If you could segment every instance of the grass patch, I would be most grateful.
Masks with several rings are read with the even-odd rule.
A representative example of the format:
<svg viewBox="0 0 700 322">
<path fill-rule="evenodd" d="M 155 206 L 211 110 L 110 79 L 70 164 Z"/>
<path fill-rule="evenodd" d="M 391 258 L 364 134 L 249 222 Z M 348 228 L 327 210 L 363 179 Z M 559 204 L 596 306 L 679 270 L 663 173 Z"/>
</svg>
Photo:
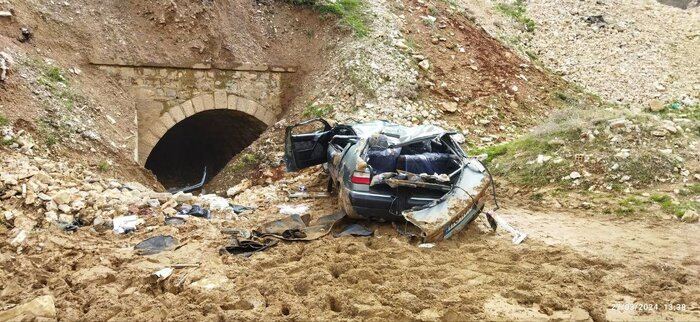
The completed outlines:
<svg viewBox="0 0 700 322">
<path fill-rule="evenodd" d="M 689 192 L 694 195 L 700 195 L 700 183 L 695 183 L 697 184 L 694 184 L 689 187 L 688 188 Z"/>
<path fill-rule="evenodd" d="M 512 182 L 521 185 L 533 187 L 541 187 L 547 185 L 552 180 L 557 180 L 570 172 L 569 167 L 569 162 L 565 160 L 561 160 L 557 163 L 551 161 L 541 164 L 528 164 L 522 160 L 533 160 L 540 154 L 551 154 L 557 151 L 560 147 L 556 145 L 552 145 L 547 142 L 553 137 L 548 135 L 536 137 L 531 136 L 508 143 L 493 146 L 483 149 L 472 150 L 470 154 L 479 154 L 486 153 L 488 156 L 484 163 L 492 165 L 491 169 L 494 174 L 506 176 Z"/>
<path fill-rule="evenodd" d="M 686 211 L 689 210 L 700 211 L 700 203 L 693 201 L 687 201 L 683 202 L 675 203 L 670 196 L 662 194 L 655 194 L 650 197 L 650 199 L 652 202 L 659 204 L 664 212 L 675 216 L 679 218 L 683 216 Z"/>
<path fill-rule="evenodd" d="M 308 117 L 322 117 L 331 113 L 334 111 L 334 106 L 331 104 L 317 104 L 309 103 L 304 109 L 303 116 Z"/>
<path fill-rule="evenodd" d="M 653 152 L 647 151 L 639 151 L 638 153 L 619 163 L 621 172 L 629 174 L 633 180 L 645 184 L 651 184 L 657 181 L 657 175 L 660 174 L 673 172 L 674 167 L 674 163 L 663 156 L 660 156 Z"/>
<path fill-rule="evenodd" d="M 234 163 L 231 169 L 234 173 L 240 173 L 244 171 L 244 170 L 257 163 L 258 163 L 259 160 L 257 155 L 252 153 L 247 153 L 245 154 L 244 154 L 238 159 L 236 163 Z"/>
<path fill-rule="evenodd" d="M 500 3 L 496 5 L 496 9 L 503 14 L 510 17 L 524 26 L 525 30 L 529 32 L 534 32 L 536 24 L 533 20 L 526 16 L 526 11 L 525 4 L 523 0 L 517 0 L 512 4 Z"/>
<path fill-rule="evenodd" d="M 362 0 L 338 0 L 334 1 L 326 0 L 286 0 L 289 2 L 296 5 L 307 5 L 312 7 L 322 13 L 328 13 L 338 16 L 344 24 L 352 29 L 355 34 L 360 37 L 364 37 L 368 35 L 370 30 L 367 26 L 364 18 L 362 14 Z"/>
<path fill-rule="evenodd" d="M 104 161 L 100 161 L 97 165 L 97 168 L 99 171 L 104 173 L 105 172 L 109 171 L 110 167 L 110 166 L 109 162 L 102 160 Z"/>
<path fill-rule="evenodd" d="M 55 67 L 55 66 L 48 69 L 45 74 L 49 79 L 55 82 L 65 82 L 66 80 L 64 76 L 63 75 L 62 70 L 58 67 Z"/>
<path fill-rule="evenodd" d="M 8 124 L 9 122 L 9 121 L 4 115 L 0 114 L 0 126 L 4 126 Z"/>
<path fill-rule="evenodd" d="M 474 149 L 470 150 L 470 155 L 474 155 L 487 154 L 487 158 L 483 161 L 485 165 L 492 162 L 494 158 L 506 154 L 508 150 L 508 144 L 499 144 L 501 145 L 496 145 L 484 148 L 478 149 Z"/>
</svg>

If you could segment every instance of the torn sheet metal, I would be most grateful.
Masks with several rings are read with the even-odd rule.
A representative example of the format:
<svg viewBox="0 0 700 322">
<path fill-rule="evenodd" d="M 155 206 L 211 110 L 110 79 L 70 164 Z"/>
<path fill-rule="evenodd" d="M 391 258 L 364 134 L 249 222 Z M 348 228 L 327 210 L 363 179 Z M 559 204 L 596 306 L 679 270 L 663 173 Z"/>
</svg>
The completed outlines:
<svg viewBox="0 0 700 322">
<path fill-rule="evenodd" d="M 255 240 L 249 239 L 234 239 L 232 244 L 228 246 L 223 247 L 220 251 L 220 253 L 228 253 L 236 255 L 240 255 L 244 257 L 251 257 L 254 253 L 259 252 L 274 246 L 279 242 L 277 240 L 270 238 L 260 239 Z"/>
<path fill-rule="evenodd" d="M 159 235 L 147 239 L 141 242 L 134 246 L 136 252 L 141 255 L 151 255 L 175 248 L 178 242 L 176 238 L 168 235 Z"/>
<path fill-rule="evenodd" d="M 406 220 L 418 227 L 422 232 L 424 242 L 434 242 L 449 238 L 461 230 L 469 223 L 474 220 L 483 208 L 485 196 L 491 182 L 489 176 L 485 173 L 477 171 L 466 165 L 458 182 L 441 198 L 419 209 L 404 211 L 402 214 Z"/>
<path fill-rule="evenodd" d="M 348 226 L 343 228 L 341 232 L 334 234 L 334 237 L 355 236 L 371 236 L 374 234 L 374 230 L 371 229 L 365 226 L 358 224 L 352 224 Z"/>
<path fill-rule="evenodd" d="M 332 214 L 326 215 L 319 218 L 314 222 L 310 224 L 308 215 L 301 216 L 297 215 L 293 215 L 266 224 L 254 232 L 254 236 L 265 237 L 269 236 L 285 240 L 291 240 L 308 241 L 318 239 L 329 234 L 335 224 L 345 217 L 345 211 L 339 211 Z"/>
</svg>

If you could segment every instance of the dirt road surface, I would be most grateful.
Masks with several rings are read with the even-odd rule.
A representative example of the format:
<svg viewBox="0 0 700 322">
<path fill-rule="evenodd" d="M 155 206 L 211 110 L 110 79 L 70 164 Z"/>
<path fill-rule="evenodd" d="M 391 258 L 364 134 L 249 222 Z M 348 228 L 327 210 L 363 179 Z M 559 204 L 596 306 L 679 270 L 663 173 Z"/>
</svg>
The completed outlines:
<svg viewBox="0 0 700 322">
<path fill-rule="evenodd" d="M 100 234 L 85 228 L 71 235 L 60 231 L 38 234 L 23 255 L 6 255 L 0 261 L 5 272 L 3 298 L 25 302 L 44 294 L 54 295 L 59 319 L 68 320 L 246 320 L 417 320 L 581 320 L 700 320 L 699 253 L 699 226 L 647 219 L 628 222 L 616 218 L 588 213 L 543 213 L 507 207 L 499 212 L 515 226 L 530 235 L 522 245 L 512 245 L 506 232 L 491 233 L 480 219 L 449 241 L 440 242 L 432 248 L 421 248 L 397 233 L 390 223 L 364 223 L 377 230 L 373 237 L 327 237 L 311 242 L 285 242 L 249 258 L 218 253 L 230 240 L 219 230 L 232 225 L 226 221 L 194 219 L 181 226 L 160 225 L 125 236 L 108 232 Z M 143 239 L 161 234 L 174 236 L 180 241 L 177 249 L 149 256 L 135 254 L 133 246 Z M 165 267 L 199 262 L 198 268 L 176 268 L 172 276 L 161 282 L 152 281 L 148 275 Z M 257 210 L 247 222 L 250 227 L 280 216 L 276 208 Z M 336 208 L 332 198 L 307 202 L 319 217 Z M 686 304 L 685 309 L 677 311 L 668 309 L 668 304 Z M 656 304 L 641 310 L 639 304 Z"/>
</svg>

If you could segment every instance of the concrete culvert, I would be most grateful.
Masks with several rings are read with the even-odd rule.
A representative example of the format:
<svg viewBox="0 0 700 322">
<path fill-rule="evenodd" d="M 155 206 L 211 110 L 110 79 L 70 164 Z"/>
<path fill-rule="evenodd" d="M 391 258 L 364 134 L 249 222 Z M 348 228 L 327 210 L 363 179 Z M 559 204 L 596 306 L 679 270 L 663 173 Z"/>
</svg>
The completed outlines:
<svg viewBox="0 0 700 322">
<path fill-rule="evenodd" d="M 201 180 L 204 167 L 207 167 L 207 180 L 213 177 L 227 164 L 230 159 L 254 141 L 266 129 L 266 124 L 252 116 L 238 111 L 228 110 L 209 110 L 194 115 L 185 119 L 174 126 L 163 136 L 153 149 L 148 158 L 145 167 L 153 172 L 161 183 L 167 188 L 180 187 L 196 183 Z"/>
</svg>

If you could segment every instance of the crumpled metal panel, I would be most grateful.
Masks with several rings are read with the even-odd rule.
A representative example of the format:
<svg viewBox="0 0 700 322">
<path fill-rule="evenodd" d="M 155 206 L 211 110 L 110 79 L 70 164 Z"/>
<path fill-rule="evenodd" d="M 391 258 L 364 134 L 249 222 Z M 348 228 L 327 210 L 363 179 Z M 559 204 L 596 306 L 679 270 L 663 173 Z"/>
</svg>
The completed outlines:
<svg viewBox="0 0 700 322">
<path fill-rule="evenodd" d="M 464 166 L 460 178 L 457 184 L 439 200 L 420 209 L 403 211 L 404 218 L 419 228 L 423 233 L 424 242 L 433 242 L 449 238 L 461 230 L 479 214 L 483 207 L 486 193 L 490 185 L 490 179 L 487 173 L 475 171 L 472 167 Z"/>
</svg>

